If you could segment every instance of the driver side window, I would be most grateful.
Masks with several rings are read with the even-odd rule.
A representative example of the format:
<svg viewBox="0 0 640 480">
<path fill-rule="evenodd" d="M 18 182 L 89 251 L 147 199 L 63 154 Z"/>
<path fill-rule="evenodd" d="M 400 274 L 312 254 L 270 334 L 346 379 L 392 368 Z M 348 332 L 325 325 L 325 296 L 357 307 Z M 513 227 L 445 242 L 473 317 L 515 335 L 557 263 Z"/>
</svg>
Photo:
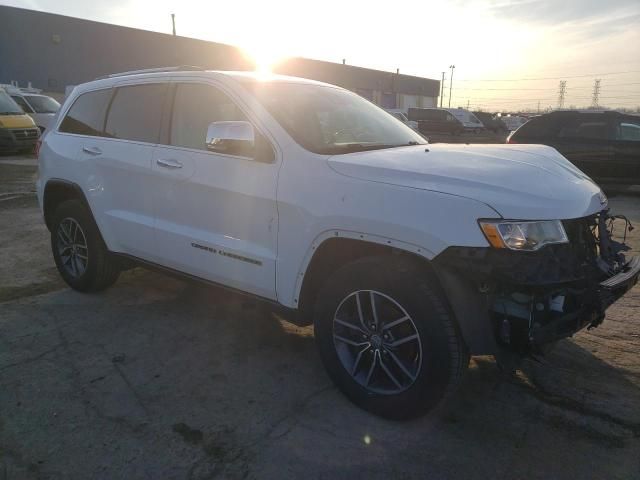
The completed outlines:
<svg viewBox="0 0 640 480">
<path fill-rule="evenodd" d="M 247 121 L 246 117 L 229 97 L 218 89 L 210 85 L 191 83 L 179 83 L 176 88 L 171 124 L 170 144 L 176 146 L 202 150 L 207 151 L 206 140 L 207 129 L 212 122 L 223 121 Z"/>
</svg>

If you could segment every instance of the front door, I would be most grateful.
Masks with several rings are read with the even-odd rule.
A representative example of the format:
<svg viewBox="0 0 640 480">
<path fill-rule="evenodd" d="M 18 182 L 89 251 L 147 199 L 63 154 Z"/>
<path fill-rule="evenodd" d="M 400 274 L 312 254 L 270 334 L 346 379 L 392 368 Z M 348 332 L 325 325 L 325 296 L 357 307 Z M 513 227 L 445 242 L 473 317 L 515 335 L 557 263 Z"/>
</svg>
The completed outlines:
<svg viewBox="0 0 640 480">
<path fill-rule="evenodd" d="M 250 121 L 256 125 L 237 105 L 231 97 L 213 84 L 175 82 L 172 113 L 165 144 L 155 150 L 152 165 L 154 173 L 155 237 L 154 247 L 160 262 L 170 268 L 212 281 L 224 284 L 268 298 L 275 299 L 275 269 L 278 221 L 276 202 L 277 174 L 280 162 L 277 154 L 273 162 L 262 162 L 243 156 L 210 152 L 206 146 L 206 134 L 209 124 L 216 121 Z"/>
</svg>

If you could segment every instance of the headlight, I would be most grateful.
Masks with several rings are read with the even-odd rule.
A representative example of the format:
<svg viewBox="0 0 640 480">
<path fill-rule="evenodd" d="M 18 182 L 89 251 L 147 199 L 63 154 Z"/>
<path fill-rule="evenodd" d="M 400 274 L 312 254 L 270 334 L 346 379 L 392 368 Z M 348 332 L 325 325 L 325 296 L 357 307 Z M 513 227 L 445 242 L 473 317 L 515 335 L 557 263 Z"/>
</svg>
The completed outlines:
<svg viewBox="0 0 640 480">
<path fill-rule="evenodd" d="M 568 243 L 568 239 L 562 224 L 559 220 L 550 220 L 548 221 L 480 221 L 479 224 L 490 244 L 496 248 L 508 248 L 514 250 L 534 251 L 539 249 L 548 244 L 564 243 Z"/>
</svg>

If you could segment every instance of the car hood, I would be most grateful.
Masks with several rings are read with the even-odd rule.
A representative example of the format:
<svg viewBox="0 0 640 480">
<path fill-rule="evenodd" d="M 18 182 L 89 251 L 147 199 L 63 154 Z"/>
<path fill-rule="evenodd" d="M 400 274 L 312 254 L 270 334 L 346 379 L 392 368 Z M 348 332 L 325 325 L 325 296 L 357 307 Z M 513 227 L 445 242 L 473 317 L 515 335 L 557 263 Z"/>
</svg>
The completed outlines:
<svg viewBox="0 0 640 480">
<path fill-rule="evenodd" d="M 445 193 L 473 199 L 489 205 L 505 219 L 566 219 L 584 217 L 606 208 L 606 199 L 597 185 L 553 148 L 540 145 L 477 145 L 437 144 L 394 148 L 333 156 L 328 159 L 330 167 L 340 174 L 364 180 Z"/>
<path fill-rule="evenodd" d="M 17 128 L 33 128 L 36 126 L 30 116 L 26 114 L 17 114 L 13 115 L 0 115 L 0 128 L 8 128 L 12 129 Z"/>
</svg>

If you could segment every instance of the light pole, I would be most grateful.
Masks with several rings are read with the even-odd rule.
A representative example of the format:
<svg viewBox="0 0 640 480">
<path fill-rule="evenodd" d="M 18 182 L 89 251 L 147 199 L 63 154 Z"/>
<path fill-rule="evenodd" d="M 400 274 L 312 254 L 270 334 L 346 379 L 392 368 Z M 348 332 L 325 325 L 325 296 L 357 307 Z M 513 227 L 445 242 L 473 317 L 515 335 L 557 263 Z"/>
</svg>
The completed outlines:
<svg viewBox="0 0 640 480">
<path fill-rule="evenodd" d="M 454 74 L 455 65 L 451 64 L 449 68 L 451 69 L 450 83 L 449 96 L 449 109 L 451 106 L 452 88 L 453 72 Z"/>
</svg>

